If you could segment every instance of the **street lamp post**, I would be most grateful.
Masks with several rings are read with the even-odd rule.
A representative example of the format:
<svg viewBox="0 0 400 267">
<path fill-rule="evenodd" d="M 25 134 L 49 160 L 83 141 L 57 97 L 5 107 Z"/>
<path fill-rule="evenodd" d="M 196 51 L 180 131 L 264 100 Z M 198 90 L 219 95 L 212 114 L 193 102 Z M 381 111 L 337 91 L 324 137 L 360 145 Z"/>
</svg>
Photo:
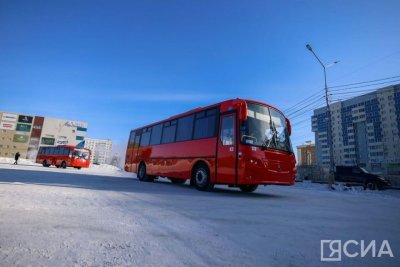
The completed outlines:
<svg viewBox="0 0 400 267">
<path fill-rule="evenodd" d="M 327 122 L 328 126 L 327 133 L 327 138 L 329 143 L 330 153 L 330 174 L 333 178 L 334 167 L 335 167 L 333 152 L 333 148 L 332 129 L 331 118 L 331 114 L 328 95 L 328 89 L 327 80 L 326 69 L 332 65 L 336 64 L 340 61 L 336 61 L 329 65 L 325 65 L 319 58 L 314 51 L 310 44 L 307 44 L 306 47 L 310 52 L 312 52 L 315 57 L 323 68 L 324 75 L 325 89 L 325 95 L 327 114 Z"/>
</svg>

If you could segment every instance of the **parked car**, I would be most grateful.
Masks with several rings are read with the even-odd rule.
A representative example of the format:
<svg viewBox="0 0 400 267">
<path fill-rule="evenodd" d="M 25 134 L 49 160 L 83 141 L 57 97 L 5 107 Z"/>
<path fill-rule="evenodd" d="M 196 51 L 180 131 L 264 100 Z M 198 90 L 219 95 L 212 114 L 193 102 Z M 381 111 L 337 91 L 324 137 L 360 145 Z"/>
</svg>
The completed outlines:
<svg viewBox="0 0 400 267">
<path fill-rule="evenodd" d="M 334 174 L 335 178 L 335 181 L 339 182 L 343 182 L 350 185 L 355 184 L 364 186 L 364 189 L 368 189 L 373 190 L 377 189 L 381 190 L 387 188 L 385 187 L 390 187 L 390 182 L 381 176 L 369 173 L 366 169 L 358 166 L 337 166 Z"/>
</svg>

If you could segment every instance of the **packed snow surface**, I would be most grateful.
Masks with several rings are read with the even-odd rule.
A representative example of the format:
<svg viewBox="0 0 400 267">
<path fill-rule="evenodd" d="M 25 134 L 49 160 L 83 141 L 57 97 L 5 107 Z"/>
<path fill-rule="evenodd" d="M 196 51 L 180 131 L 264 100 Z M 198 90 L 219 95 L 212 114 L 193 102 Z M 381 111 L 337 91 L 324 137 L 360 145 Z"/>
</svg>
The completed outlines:
<svg viewBox="0 0 400 267">
<path fill-rule="evenodd" d="M 254 193 L 245 194 L 234 188 L 219 186 L 212 192 L 200 192 L 187 185 L 173 185 L 163 178 L 153 183 L 139 182 L 132 173 L 127 173 L 111 166 L 99 166 L 78 170 L 72 168 L 60 169 L 53 167 L 46 168 L 31 162 L 20 161 L 20 166 L 4 160 L 0 160 L 0 232 L 0 266 L 326 266 L 400 266 L 400 191 L 391 190 L 381 191 L 348 190 L 343 188 L 333 191 L 328 191 L 325 185 L 306 183 L 299 183 L 292 187 L 276 186 L 261 187 Z M 375 241 L 380 245 L 383 240 L 388 240 L 395 257 L 370 257 L 342 258 L 342 262 L 320 262 L 320 243 L 322 239 L 358 240 Z"/>
</svg>

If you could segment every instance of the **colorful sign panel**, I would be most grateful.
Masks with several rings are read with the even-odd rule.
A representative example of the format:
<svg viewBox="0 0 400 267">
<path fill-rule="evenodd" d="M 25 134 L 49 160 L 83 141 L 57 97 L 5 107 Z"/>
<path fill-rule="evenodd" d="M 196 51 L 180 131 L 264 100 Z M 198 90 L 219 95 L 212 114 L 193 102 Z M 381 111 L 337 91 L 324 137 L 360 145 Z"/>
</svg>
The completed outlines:
<svg viewBox="0 0 400 267">
<path fill-rule="evenodd" d="M 16 127 L 16 131 L 30 132 L 32 126 L 28 124 L 22 124 L 18 123 Z"/>
<path fill-rule="evenodd" d="M 58 136 L 57 139 L 57 145 L 63 145 L 68 144 L 68 140 L 66 136 Z"/>
<path fill-rule="evenodd" d="M 1 121 L 0 124 L 0 129 L 7 130 L 15 130 L 16 124 L 15 122 Z"/>
<path fill-rule="evenodd" d="M 3 113 L 1 120 L 4 121 L 12 122 L 16 122 L 18 117 L 18 115 L 16 114 L 7 113 Z"/>
<path fill-rule="evenodd" d="M 20 115 L 19 114 L 18 121 L 18 122 L 27 123 L 31 124 L 33 120 L 33 117 L 32 116 Z"/>
<path fill-rule="evenodd" d="M 85 123 L 76 121 L 66 121 L 64 124 L 64 126 L 71 127 L 77 127 L 84 128 L 86 127 Z"/>
<path fill-rule="evenodd" d="M 13 142 L 23 143 L 27 143 L 28 142 L 29 136 L 28 135 L 16 134 L 15 134 L 13 138 Z"/>
<path fill-rule="evenodd" d="M 46 145 L 54 145 L 55 141 L 55 138 L 51 138 L 43 137 L 41 139 L 41 144 Z"/>
</svg>

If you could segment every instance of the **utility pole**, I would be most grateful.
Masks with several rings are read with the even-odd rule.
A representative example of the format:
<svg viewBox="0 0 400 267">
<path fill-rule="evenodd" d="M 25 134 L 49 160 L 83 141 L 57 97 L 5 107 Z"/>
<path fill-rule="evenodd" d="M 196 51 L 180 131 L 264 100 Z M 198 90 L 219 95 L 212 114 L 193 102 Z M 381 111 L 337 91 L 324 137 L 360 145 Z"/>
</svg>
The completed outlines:
<svg viewBox="0 0 400 267">
<path fill-rule="evenodd" d="M 330 166 L 329 173 L 332 180 L 328 183 L 334 182 L 333 179 L 333 174 L 335 166 L 333 148 L 332 128 L 331 117 L 331 113 L 328 95 L 328 88 L 327 81 L 326 68 L 330 66 L 338 63 L 340 61 L 336 61 L 330 65 L 326 65 L 321 61 L 312 48 L 310 44 L 307 44 L 306 47 L 309 51 L 311 51 L 323 68 L 325 87 L 325 98 L 326 102 L 327 120 L 327 140 L 329 145 L 330 157 Z"/>
</svg>

